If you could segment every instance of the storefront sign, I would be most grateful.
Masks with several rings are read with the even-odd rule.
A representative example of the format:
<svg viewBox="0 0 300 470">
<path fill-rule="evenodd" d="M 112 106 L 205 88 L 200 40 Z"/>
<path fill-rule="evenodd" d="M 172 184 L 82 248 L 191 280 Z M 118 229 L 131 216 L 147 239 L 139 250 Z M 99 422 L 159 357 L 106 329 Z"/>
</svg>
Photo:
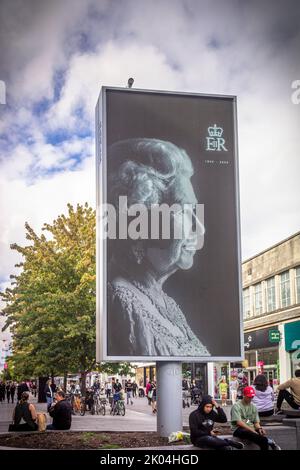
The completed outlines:
<svg viewBox="0 0 300 470">
<path fill-rule="evenodd" d="M 266 348 L 274 346 L 274 343 L 278 343 L 280 340 L 280 331 L 276 328 L 271 329 L 267 328 L 265 329 L 257 330 L 249 332 L 244 334 L 244 343 L 245 351 Z M 277 338 L 276 340 L 275 342 L 275 338 Z"/>
<path fill-rule="evenodd" d="M 298 322 L 294 322 L 288 323 L 284 325 L 285 335 L 285 347 L 286 351 L 293 351 L 298 349 L 300 345 L 300 321 L 296 321 Z"/>
<path fill-rule="evenodd" d="M 273 330 L 269 330 L 269 341 L 272 343 L 279 343 L 280 341 L 280 334 L 279 330 L 275 330 L 271 329 Z"/>
</svg>

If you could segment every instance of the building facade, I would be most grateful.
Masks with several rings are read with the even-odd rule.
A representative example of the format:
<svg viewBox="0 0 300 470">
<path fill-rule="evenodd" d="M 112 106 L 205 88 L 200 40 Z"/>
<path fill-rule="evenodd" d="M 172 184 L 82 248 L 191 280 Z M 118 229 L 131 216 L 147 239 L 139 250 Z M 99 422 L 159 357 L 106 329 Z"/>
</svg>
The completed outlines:
<svg viewBox="0 0 300 470">
<path fill-rule="evenodd" d="M 245 261 L 242 266 L 243 290 L 243 304 L 245 351 L 246 368 L 250 381 L 261 371 L 266 374 L 269 380 L 286 381 L 300 365 L 300 231 L 292 236 L 251 258 Z"/>
<path fill-rule="evenodd" d="M 253 382 L 255 376 L 261 373 L 265 374 L 270 382 L 274 384 L 284 382 L 289 379 L 300 366 L 300 232 L 299 232 L 243 262 L 242 267 L 243 299 L 244 339 L 245 360 L 239 364 L 219 363 L 208 363 L 208 392 L 218 398 L 218 383 L 224 377 L 228 383 L 233 375 L 244 374 L 249 384 Z"/>
</svg>

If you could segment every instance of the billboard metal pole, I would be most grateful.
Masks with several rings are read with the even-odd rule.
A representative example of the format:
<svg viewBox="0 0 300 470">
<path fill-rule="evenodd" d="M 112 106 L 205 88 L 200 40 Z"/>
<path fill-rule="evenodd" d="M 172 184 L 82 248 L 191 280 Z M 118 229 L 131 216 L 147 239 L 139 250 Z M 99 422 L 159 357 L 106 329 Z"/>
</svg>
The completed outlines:
<svg viewBox="0 0 300 470">
<path fill-rule="evenodd" d="M 156 362 L 157 376 L 157 431 L 160 436 L 165 437 L 169 436 L 171 432 L 182 431 L 182 362 Z"/>
</svg>

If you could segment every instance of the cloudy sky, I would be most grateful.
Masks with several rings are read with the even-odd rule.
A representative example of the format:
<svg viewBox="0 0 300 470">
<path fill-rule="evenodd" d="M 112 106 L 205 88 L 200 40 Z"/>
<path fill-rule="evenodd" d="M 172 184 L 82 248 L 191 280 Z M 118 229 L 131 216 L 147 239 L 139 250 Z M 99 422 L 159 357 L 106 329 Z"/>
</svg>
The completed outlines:
<svg viewBox="0 0 300 470">
<path fill-rule="evenodd" d="M 94 108 L 101 85 L 126 86 L 128 77 L 134 76 L 136 88 L 142 88 L 238 95 L 238 111 L 242 240 L 242 254 L 245 259 L 300 230 L 300 132 L 300 106 L 292 103 L 292 82 L 300 78 L 300 1 L 173 0 L 1 0 L 0 25 L 0 79 L 5 81 L 7 89 L 6 104 L 0 106 L 0 290 L 8 285 L 10 276 L 19 257 L 8 248 L 12 242 L 24 243 L 24 224 L 27 220 L 38 232 L 44 222 L 50 222 L 66 209 L 67 202 L 95 204 L 94 143 Z"/>
</svg>

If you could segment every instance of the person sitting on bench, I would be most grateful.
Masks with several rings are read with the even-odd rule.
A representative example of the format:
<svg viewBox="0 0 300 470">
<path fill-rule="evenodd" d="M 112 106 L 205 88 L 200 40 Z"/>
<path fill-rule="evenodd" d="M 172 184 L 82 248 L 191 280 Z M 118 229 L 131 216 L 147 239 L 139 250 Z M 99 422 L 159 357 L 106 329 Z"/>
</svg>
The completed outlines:
<svg viewBox="0 0 300 470">
<path fill-rule="evenodd" d="M 279 391 L 277 401 L 277 405 L 276 414 L 281 414 L 282 413 L 281 409 L 282 403 L 285 400 L 292 408 L 296 410 L 300 410 L 300 369 L 295 370 L 295 377 L 289 380 L 278 386 L 277 390 Z M 287 391 L 288 387 L 291 391 L 291 393 Z"/>
<path fill-rule="evenodd" d="M 192 412 L 189 417 L 189 422 L 191 434 L 191 441 L 195 446 L 208 448 L 218 450 L 232 450 L 235 448 L 241 449 L 244 447 L 241 443 L 227 439 L 218 438 L 213 430 L 214 422 L 222 423 L 226 423 L 227 419 L 226 415 L 222 409 L 211 396 L 208 395 L 203 397 L 198 409 Z M 215 406 L 216 411 L 212 410 Z"/>
<path fill-rule="evenodd" d="M 275 443 L 273 439 L 268 438 L 264 430 L 261 426 L 257 408 L 252 402 L 255 395 L 254 387 L 248 386 L 243 389 L 243 399 L 234 404 L 231 410 L 231 417 L 233 436 L 244 440 L 244 439 L 254 443 L 259 446 L 261 450 L 269 450 L 269 446 L 274 450 L 280 450 L 279 446 Z"/>
</svg>

